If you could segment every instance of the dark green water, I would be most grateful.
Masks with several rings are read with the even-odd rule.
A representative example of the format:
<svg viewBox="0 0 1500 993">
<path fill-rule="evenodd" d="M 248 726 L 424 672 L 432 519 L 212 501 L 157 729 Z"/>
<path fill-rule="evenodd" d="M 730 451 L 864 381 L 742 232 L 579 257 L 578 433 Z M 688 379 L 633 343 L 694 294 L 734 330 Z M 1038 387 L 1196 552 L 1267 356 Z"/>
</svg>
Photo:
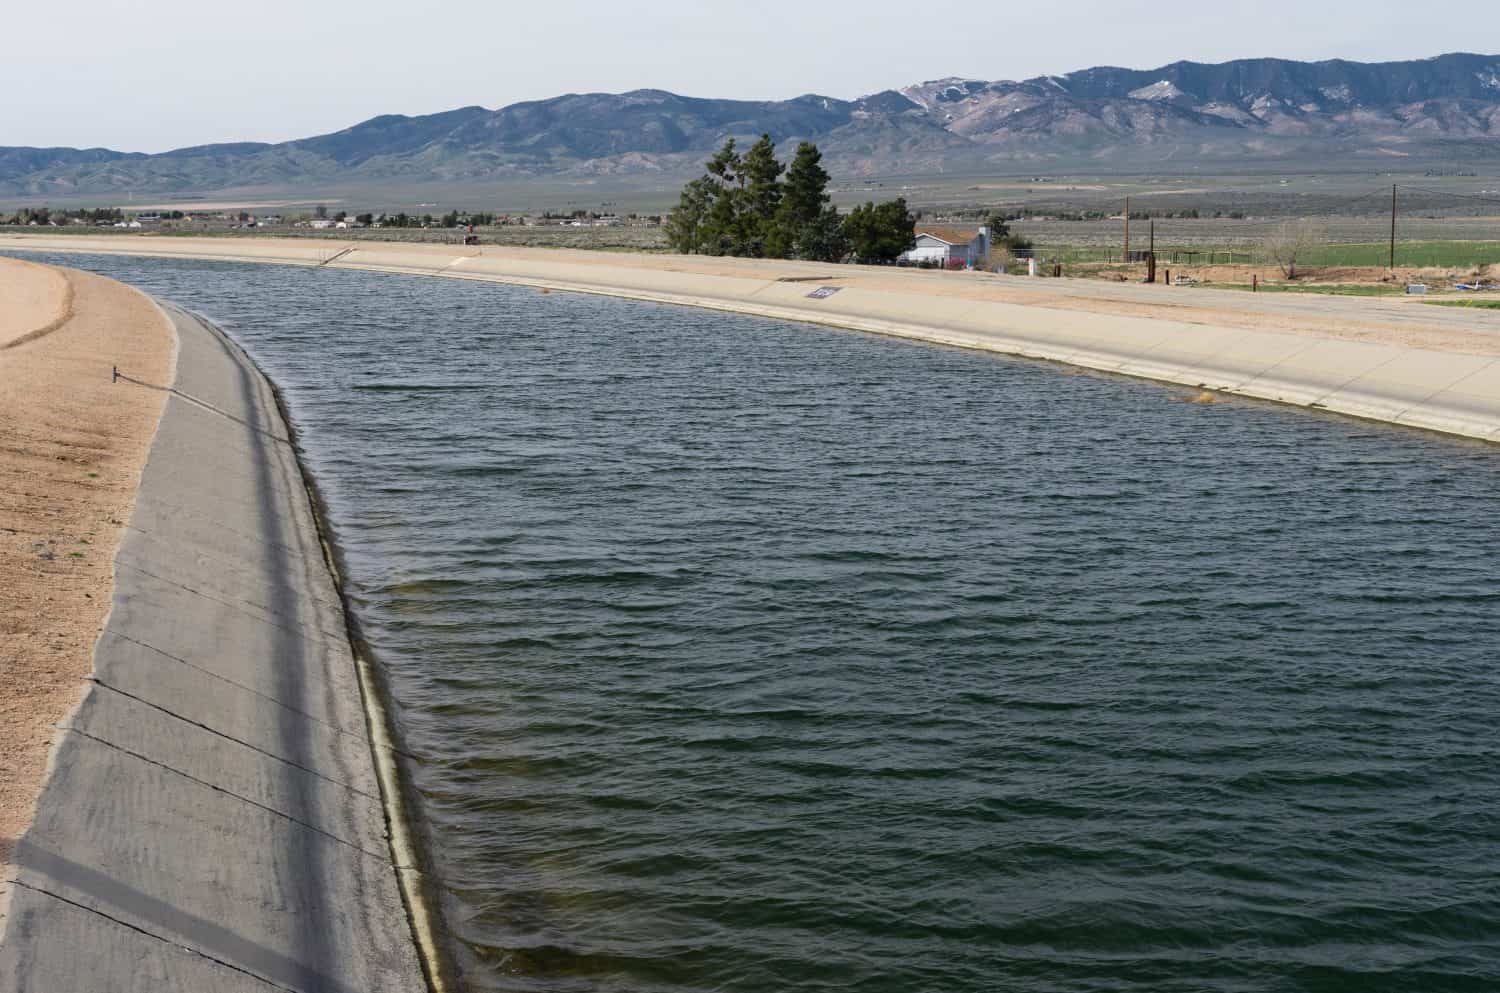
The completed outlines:
<svg viewBox="0 0 1500 993">
<path fill-rule="evenodd" d="M 1497 676 L 1500 449 L 1254 404 L 1195 406 L 1174 401 L 1182 391 L 858 335 L 703 312 L 449 281 L 199 263 L 95 258 L 66 260 L 135 283 L 221 320 L 285 389 L 350 564 L 358 617 L 392 679 L 470 982 L 476 990 L 941 993 L 1124 991 L 1431 991 L 1500 989 L 1500 680 Z"/>
</svg>

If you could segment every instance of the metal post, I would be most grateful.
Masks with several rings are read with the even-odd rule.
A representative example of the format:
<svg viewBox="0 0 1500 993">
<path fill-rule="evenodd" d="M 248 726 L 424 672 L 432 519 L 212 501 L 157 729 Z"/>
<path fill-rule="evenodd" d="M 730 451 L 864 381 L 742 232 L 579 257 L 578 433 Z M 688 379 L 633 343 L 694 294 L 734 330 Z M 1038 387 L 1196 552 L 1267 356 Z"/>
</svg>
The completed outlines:
<svg viewBox="0 0 1500 993">
<path fill-rule="evenodd" d="M 1156 283 L 1156 264 L 1157 260 L 1154 248 L 1154 218 L 1149 223 L 1149 240 L 1148 244 L 1149 272 L 1149 277 L 1148 282 L 1152 283 Z"/>
<path fill-rule="evenodd" d="M 1395 253 L 1395 245 L 1397 210 L 1397 185 L 1393 183 L 1392 190 L 1392 201 L 1389 258 L 1389 268 L 1394 271 Z"/>
<path fill-rule="evenodd" d="M 1130 197 L 1126 195 L 1125 202 L 1124 247 L 1124 253 L 1122 257 L 1122 262 L 1128 264 L 1130 260 Z"/>
</svg>

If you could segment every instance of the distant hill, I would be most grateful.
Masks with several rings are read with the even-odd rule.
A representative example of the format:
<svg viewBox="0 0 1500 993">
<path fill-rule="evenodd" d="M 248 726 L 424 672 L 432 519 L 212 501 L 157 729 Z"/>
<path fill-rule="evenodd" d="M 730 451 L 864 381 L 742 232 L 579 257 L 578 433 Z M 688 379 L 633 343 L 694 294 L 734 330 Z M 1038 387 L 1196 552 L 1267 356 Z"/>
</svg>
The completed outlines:
<svg viewBox="0 0 1500 993">
<path fill-rule="evenodd" d="M 332 134 L 276 144 L 213 144 L 152 155 L 96 149 L 0 148 L 0 194 L 12 197 L 182 193 L 335 187 L 349 183 L 412 186 L 441 183 L 450 187 L 531 177 L 685 175 L 728 136 L 752 137 L 766 131 L 779 141 L 816 140 L 836 172 L 846 175 L 903 174 L 991 169 L 1202 170 L 1320 164 L 1365 168 L 1424 163 L 1500 163 L 1500 55 L 1451 54 L 1418 61 L 1370 64 L 1338 60 L 1312 63 L 1260 58 L 1213 65 L 1181 62 L 1148 71 L 1103 67 L 1016 82 L 951 78 L 917 84 L 848 101 L 813 95 L 767 102 L 691 98 L 653 89 L 617 94 L 574 94 L 490 110 L 475 106 L 424 116 L 384 115 Z"/>
</svg>

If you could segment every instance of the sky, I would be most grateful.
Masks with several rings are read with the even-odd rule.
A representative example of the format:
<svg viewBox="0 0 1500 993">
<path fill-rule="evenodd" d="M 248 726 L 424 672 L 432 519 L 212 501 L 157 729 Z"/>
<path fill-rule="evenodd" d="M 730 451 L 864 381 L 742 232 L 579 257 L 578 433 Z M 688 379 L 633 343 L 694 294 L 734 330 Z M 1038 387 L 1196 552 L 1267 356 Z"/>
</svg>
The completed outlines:
<svg viewBox="0 0 1500 993">
<path fill-rule="evenodd" d="M 1473 25 L 1485 4 L 1428 2 L 1415 17 L 1409 2 L 1320 0 L 1302 4 L 1241 3 L 1185 4 L 1123 0 L 1028 4 L 902 0 L 760 0 L 752 4 L 674 0 L 595 2 L 591 0 L 298 0 L 53 0 L 6 5 L 6 53 L 0 64 L 0 145 L 98 147 L 150 152 L 221 141 L 279 141 L 335 131 L 382 113 L 425 114 L 476 104 L 492 108 L 566 93 L 658 88 L 696 97 L 781 99 L 812 92 L 845 99 L 943 76 L 1012 80 L 1103 65 L 1149 68 L 1183 59 L 1212 62 L 1251 57 L 1374 60 L 1421 58 L 1484 44 Z"/>
</svg>

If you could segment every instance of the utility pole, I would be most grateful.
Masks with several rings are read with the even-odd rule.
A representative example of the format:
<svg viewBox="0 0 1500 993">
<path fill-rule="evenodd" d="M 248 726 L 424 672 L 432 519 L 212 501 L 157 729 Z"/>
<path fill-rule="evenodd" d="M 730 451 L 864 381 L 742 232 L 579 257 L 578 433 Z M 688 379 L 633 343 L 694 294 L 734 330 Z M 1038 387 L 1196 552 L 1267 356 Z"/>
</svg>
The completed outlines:
<svg viewBox="0 0 1500 993">
<path fill-rule="evenodd" d="M 1147 256 L 1147 275 L 1146 282 L 1153 284 L 1156 282 L 1156 258 L 1154 248 L 1154 218 L 1150 221 L 1149 228 L 1149 246 Z"/>
<path fill-rule="evenodd" d="M 1389 251 L 1389 267 L 1393 272 L 1395 260 L 1395 247 L 1397 212 L 1397 185 L 1393 183 L 1392 190 L 1391 215 L 1390 242 Z"/>
<path fill-rule="evenodd" d="M 1130 196 L 1125 196 L 1124 223 L 1124 251 L 1121 262 L 1128 264 L 1129 260 L 1130 244 Z"/>
</svg>

